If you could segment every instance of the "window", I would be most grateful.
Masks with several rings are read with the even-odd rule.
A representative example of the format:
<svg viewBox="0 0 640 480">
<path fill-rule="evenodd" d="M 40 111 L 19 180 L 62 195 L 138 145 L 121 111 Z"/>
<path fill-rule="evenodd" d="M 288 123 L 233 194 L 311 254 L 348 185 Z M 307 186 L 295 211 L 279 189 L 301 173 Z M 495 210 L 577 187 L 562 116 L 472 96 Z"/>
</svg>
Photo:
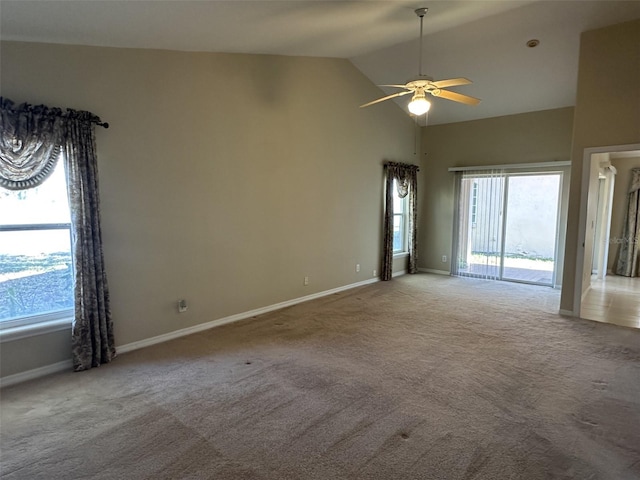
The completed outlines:
<svg viewBox="0 0 640 480">
<path fill-rule="evenodd" d="M 31 189 L 15 191 L 0 188 L 0 330 L 15 327 L 72 317 L 74 304 L 73 285 L 73 268 L 71 250 L 71 225 L 63 160 L 59 159 L 52 175 L 39 186 Z"/>
<path fill-rule="evenodd" d="M 400 198 L 397 192 L 397 181 L 394 180 L 393 188 L 394 194 L 394 200 L 393 209 L 394 213 L 393 236 L 393 253 L 396 254 L 408 252 L 408 201 L 409 197 L 407 194 L 404 198 Z"/>
</svg>

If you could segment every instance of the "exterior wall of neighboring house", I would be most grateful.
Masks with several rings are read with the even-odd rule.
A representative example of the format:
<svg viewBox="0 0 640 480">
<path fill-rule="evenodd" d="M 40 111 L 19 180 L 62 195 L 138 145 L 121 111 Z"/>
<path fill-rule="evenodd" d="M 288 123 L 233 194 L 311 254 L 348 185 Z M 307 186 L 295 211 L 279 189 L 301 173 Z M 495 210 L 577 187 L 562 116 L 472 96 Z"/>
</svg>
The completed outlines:
<svg viewBox="0 0 640 480">
<path fill-rule="evenodd" d="M 507 256 L 519 256 L 538 259 L 550 259 L 555 257 L 560 179 L 558 174 L 517 175 L 493 180 L 481 177 L 465 181 L 468 190 L 470 217 L 468 221 L 472 251 L 488 254 L 498 253 L 502 250 L 503 238 L 502 223 L 506 214 L 506 235 L 504 235 L 504 251 Z M 487 224 L 496 225 L 495 229 L 487 232 L 481 227 Z M 492 194 L 496 189 L 499 197 L 507 196 L 507 204 Z M 509 187 L 506 193 L 507 183 Z"/>
</svg>

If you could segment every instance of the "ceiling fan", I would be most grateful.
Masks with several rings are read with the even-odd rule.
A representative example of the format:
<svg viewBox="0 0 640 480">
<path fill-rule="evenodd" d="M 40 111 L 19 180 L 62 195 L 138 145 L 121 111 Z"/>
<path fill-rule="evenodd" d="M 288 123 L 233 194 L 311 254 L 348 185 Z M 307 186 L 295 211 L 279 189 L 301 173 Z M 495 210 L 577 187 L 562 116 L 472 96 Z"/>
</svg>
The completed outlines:
<svg viewBox="0 0 640 480">
<path fill-rule="evenodd" d="M 430 77 L 422 74 L 423 18 L 429 8 L 424 7 L 415 10 L 416 15 L 420 18 L 419 72 L 417 79 L 410 81 L 404 85 L 378 85 L 384 87 L 402 88 L 406 89 L 378 99 L 360 106 L 360 108 L 367 107 L 386 100 L 410 94 L 414 95 L 408 106 L 409 111 L 413 114 L 417 116 L 424 114 L 430 109 L 431 104 L 426 98 L 426 94 L 470 105 L 477 105 L 480 101 L 480 99 L 444 89 L 445 88 L 471 84 L 472 82 L 465 78 L 457 78 L 435 81 Z"/>
</svg>

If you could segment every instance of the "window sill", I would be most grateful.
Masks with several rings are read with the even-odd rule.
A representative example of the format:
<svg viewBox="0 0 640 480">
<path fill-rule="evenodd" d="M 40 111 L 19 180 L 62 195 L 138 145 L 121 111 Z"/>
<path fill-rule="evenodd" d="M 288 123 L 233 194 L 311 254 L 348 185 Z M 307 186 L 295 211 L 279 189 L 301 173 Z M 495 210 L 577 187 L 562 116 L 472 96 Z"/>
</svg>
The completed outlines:
<svg viewBox="0 0 640 480">
<path fill-rule="evenodd" d="M 62 330 L 69 329 L 71 326 L 73 318 L 65 318 L 59 319 L 27 325 L 0 330 L 0 343 L 2 343 L 17 340 L 34 336 L 46 334 Z"/>
<path fill-rule="evenodd" d="M 398 258 L 402 258 L 410 256 L 408 252 L 400 252 L 398 253 L 393 254 L 393 258 L 395 259 Z"/>
</svg>

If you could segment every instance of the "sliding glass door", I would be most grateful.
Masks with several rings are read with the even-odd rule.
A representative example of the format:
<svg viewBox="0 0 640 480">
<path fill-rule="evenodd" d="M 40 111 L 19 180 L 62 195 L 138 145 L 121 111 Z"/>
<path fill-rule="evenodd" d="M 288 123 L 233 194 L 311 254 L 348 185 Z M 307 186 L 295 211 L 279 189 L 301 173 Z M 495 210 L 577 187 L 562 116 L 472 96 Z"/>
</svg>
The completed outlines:
<svg viewBox="0 0 640 480">
<path fill-rule="evenodd" d="M 557 172 L 545 173 L 509 173 L 494 170 L 490 171 L 461 172 L 457 190 L 458 202 L 456 228 L 457 241 L 454 256 L 453 274 L 547 285 L 554 285 L 555 274 L 559 203 L 562 174 Z"/>
<path fill-rule="evenodd" d="M 561 179 L 561 174 L 507 175 L 506 210 L 504 231 L 503 264 L 502 279 L 553 285 L 556 254 L 558 217 Z"/>
</svg>

